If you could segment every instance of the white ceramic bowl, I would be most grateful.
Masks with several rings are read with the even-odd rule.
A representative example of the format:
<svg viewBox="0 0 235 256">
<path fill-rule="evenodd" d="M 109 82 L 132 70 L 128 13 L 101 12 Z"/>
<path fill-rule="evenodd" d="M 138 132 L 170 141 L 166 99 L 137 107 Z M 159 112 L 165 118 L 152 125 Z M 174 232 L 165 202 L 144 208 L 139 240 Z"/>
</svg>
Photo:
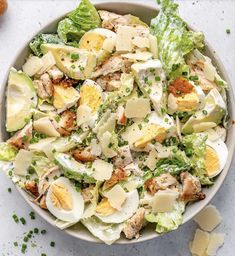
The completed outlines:
<svg viewBox="0 0 235 256">
<path fill-rule="evenodd" d="M 217 192 L 224 180 L 228 172 L 232 160 L 235 143 L 235 128 L 231 121 L 230 122 L 227 139 L 227 143 L 229 153 L 226 165 L 222 173 L 218 176 L 214 185 L 207 189 L 203 189 L 207 197 L 203 200 L 189 205 L 185 210 L 183 224 L 195 216 L 202 208 L 206 206 Z M 139 17 L 144 21 L 149 24 L 150 20 L 158 14 L 158 10 L 150 5 L 130 2 L 105 2 L 96 4 L 97 9 L 104 9 L 122 14 L 126 14 L 130 13 Z M 64 231 L 73 237 L 92 242 L 99 242 L 99 240 L 93 237 L 86 228 L 79 224 Z M 55 226 L 54 222 L 55 218 L 47 211 L 43 210 L 33 203 L 31 197 L 27 193 L 20 189 L 18 189 L 20 193 L 24 198 L 36 212 L 51 225 Z M 1 125 L 0 136 L 0 142 L 8 138 L 5 129 L 5 88 L 3 85 L 0 90 L 0 95 L 1 99 L 0 110 L 1 115 L 0 118 Z M 217 67 L 221 75 L 228 83 L 230 85 L 230 82 L 226 72 L 222 64 L 214 51 L 206 41 L 205 54 L 209 56 Z M 152 226 L 147 226 L 142 232 L 142 236 L 137 240 L 127 240 L 123 237 L 116 243 L 127 244 L 145 241 L 151 239 L 158 237 Z M 12 66 L 20 70 L 29 52 L 28 44 L 22 48 L 12 64 Z M 231 86 L 230 86 L 228 92 L 228 104 L 230 120 L 235 120 L 235 108 L 234 99 Z M 60 17 L 53 21 L 43 28 L 37 33 L 45 33 L 56 32 L 57 22 L 64 17 Z M 5 84 L 7 83 L 8 74 L 6 73 Z"/>
</svg>

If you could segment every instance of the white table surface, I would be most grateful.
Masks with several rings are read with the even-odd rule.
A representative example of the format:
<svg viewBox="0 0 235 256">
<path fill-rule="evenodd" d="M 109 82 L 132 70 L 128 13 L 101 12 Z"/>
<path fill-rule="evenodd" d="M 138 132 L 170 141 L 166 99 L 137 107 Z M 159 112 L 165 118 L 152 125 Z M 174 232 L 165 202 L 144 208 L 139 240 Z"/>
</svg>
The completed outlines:
<svg viewBox="0 0 235 256">
<path fill-rule="evenodd" d="M 31 209 L 21 197 L 12 184 L 4 174 L 0 172 L 0 255 L 16 256 L 21 255 L 19 247 L 14 247 L 12 242 L 17 241 L 21 244 L 24 233 L 35 227 L 48 230 L 46 235 L 38 235 L 32 239 L 37 245 L 33 248 L 29 242 L 26 255 L 35 256 L 45 252 L 48 256 L 70 256 L 74 255 L 83 256 L 99 255 L 100 256 L 132 255 L 139 256 L 151 255 L 160 256 L 189 256 L 188 243 L 192 238 L 196 225 L 192 220 L 181 227 L 176 231 L 159 238 L 143 243 L 127 246 L 119 245 L 107 246 L 100 244 L 93 244 L 75 239 L 52 227 L 37 215 L 34 221 L 30 220 L 29 215 Z M 77 5 L 78 1 L 63 1 L 59 0 L 55 1 L 29 0 L 9 0 L 9 7 L 8 12 L 4 16 L 0 18 L 0 86 L 2 86 L 3 79 L 9 66 L 20 47 L 27 41 L 42 27 L 55 18 L 73 9 Z M 180 0 L 180 11 L 182 15 L 190 24 L 203 31 L 207 39 L 218 53 L 229 75 L 233 85 L 235 82 L 235 0 Z M 217 230 L 226 233 L 225 245 L 220 250 L 218 255 L 222 256 L 235 256 L 235 159 L 229 173 L 223 185 L 212 202 L 221 212 L 223 219 L 222 223 Z M 19 216 L 25 216 L 27 223 L 24 227 L 22 224 L 15 224 L 12 218 L 14 212 Z M 56 245 L 54 248 L 50 247 L 50 241 L 55 241 Z M 231 35 L 226 34 L 226 28 L 231 28 Z M 12 187 L 12 193 L 8 193 L 7 188 Z M 149 1 L 150 4 L 154 4 L 154 1 Z"/>
</svg>

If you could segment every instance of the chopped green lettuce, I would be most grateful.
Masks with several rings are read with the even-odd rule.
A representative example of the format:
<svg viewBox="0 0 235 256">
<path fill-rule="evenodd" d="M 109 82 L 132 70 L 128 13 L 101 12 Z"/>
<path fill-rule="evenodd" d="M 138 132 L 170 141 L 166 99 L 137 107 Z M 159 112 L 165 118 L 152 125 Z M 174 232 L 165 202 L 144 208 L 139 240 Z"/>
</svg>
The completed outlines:
<svg viewBox="0 0 235 256">
<path fill-rule="evenodd" d="M 206 145 L 207 135 L 203 134 L 191 134 L 183 137 L 182 142 L 182 144 L 187 156 L 190 158 L 193 165 L 192 172 L 192 174 L 198 177 L 202 185 L 210 185 L 214 183 L 209 179 L 209 178 L 206 173 L 205 166 L 205 155 Z"/>
<path fill-rule="evenodd" d="M 101 20 L 98 13 L 96 9 L 89 0 L 81 0 L 81 1 L 78 7 L 73 11 L 67 15 L 67 17 L 59 22 L 57 30 L 59 37 L 66 43 L 74 42 L 78 42 L 85 32 L 89 31 L 90 30 L 101 26 Z"/>
<path fill-rule="evenodd" d="M 36 36 L 32 40 L 29 45 L 31 49 L 35 55 L 40 56 L 42 55 L 41 46 L 43 44 L 49 43 L 52 44 L 63 44 L 63 41 L 59 38 L 57 34 L 40 34 Z"/>
<path fill-rule="evenodd" d="M 55 166 L 55 164 L 42 154 L 37 152 L 38 153 L 34 152 L 32 156 L 32 160 L 31 167 L 36 173 L 38 177 L 40 177 L 45 173 L 51 168 Z"/>
<path fill-rule="evenodd" d="M 170 0 L 162 0 L 161 5 L 161 10 L 158 16 L 151 20 L 151 33 L 157 37 L 158 45 L 159 57 L 163 64 L 164 69 L 171 80 L 172 79 L 181 75 L 189 70 L 188 66 L 185 61 L 184 56 L 196 48 L 203 48 L 203 41 L 204 37 L 202 33 L 189 31 L 186 22 L 182 20 L 178 13 L 178 5 Z"/>
<path fill-rule="evenodd" d="M 157 162 L 156 167 L 154 174 L 156 176 L 158 176 L 162 174 L 167 172 L 174 176 L 179 174 L 184 171 L 189 170 L 192 168 L 191 162 L 189 158 L 184 154 L 186 153 L 180 150 L 176 147 L 172 147 L 172 154 L 170 157 L 161 159 Z"/>
<path fill-rule="evenodd" d="M 17 149 L 11 145 L 7 143 L 0 143 L 0 160 L 3 161 L 10 161 L 14 160 L 17 154 Z"/>
<path fill-rule="evenodd" d="M 70 156 L 70 155 L 62 153 L 55 153 L 54 155 L 56 163 L 61 167 L 63 172 L 64 176 L 70 179 L 78 181 L 83 181 L 86 183 L 95 183 L 95 179 L 91 176 L 91 170 L 88 169 L 84 164 L 80 163 Z"/>
<path fill-rule="evenodd" d="M 94 217 L 89 217 L 91 218 L 81 220 L 82 224 L 96 237 L 107 244 L 110 245 L 120 238 L 120 235 L 123 228 L 123 224 L 110 224 L 104 223 L 97 218 L 98 217 L 92 216 Z"/>
<path fill-rule="evenodd" d="M 97 181 L 96 184 L 92 190 L 90 191 L 92 195 L 91 201 L 86 207 L 83 214 L 82 219 L 86 219 L 89 218 L 95 214 L 95 211 L 98 203 L 99 195 L 99 189 L 102 183 L 103 182 Z"/>
<path fill-rule="evenodd" d="M 153 223 L 157 223 L 156 228 L 156 232 L 159 233 L 163 233 L 171 231 L 176 229 L 182 224 L 183 218 L 183 213 L 185 209 L 185 205 L 184 202 L 180 201 L 177 201 L 174 206 L 174 210 L 172 212 L 160 213 L 155 214 L 153 213 L 147 214 L 145 217 L 147 221 Z"/>
</svg>

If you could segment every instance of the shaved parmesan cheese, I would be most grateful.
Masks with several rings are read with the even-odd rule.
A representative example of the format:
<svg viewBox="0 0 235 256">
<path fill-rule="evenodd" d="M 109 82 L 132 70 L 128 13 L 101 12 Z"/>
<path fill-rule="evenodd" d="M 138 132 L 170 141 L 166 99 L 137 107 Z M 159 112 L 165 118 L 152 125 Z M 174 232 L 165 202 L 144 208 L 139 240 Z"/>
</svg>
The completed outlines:
<svg viewBox="0 0 235 256">
<path fill-rule="evenodd" d="M 134 142 L 138 140 L 143 134 L 141 130 L 140 129 L 140 128 L 137 123 L 135 123 L 133 124 L 126 129 L 126 131 L 121 134 L 121 135 L 123 139 L 123 140 L 128 141 L 129 145 L 132 146 Z"/>
<path fill-rule="evenodd" d="M 152 35 L 153 34 L 149 34 L 149 46 L 150 50 L 153 55 L 154 59 L 158 59 L 158 48 L 157 37 Z"/>
<path fill-rule="evenodd" d="M 151 204 L 152 210 L 154 213 L 163 212 L 170 212 L 173 210 L 175 201 L 178 196 L 178 193 L 172 190 L 168 189 L 166 190 L 161 190 L 156 193 L 151 201 Z"/>
<path fill-rule="evenodd" d="M 93 177 L 98 181 L 102 181 L 110 179 L 113 171 L 113 165 L 103 160 L 99 159 L 98 159 L 94 161 L 92 165 L 92 170 L 94 171 L 93 173 Z"/>
<path fill-rule="evenodd" d="M 208 57 L 204 63 L 204 69 L 203 69 L 206 79 L 207 79 L 213 82 L 215 78 L 216 73 L 216 69 L 215 68 L 212 64 L 210 59 Z"/>
<path fill-rule="evenodd" d="M 111 53 L 113 50 L 115 46 L 116 40 L 113 38 L 106 38 L 103 43 L 103 47 L 102 48 L 107 51 Z"/>
<path fill-rule="evenodd" d="M 43 63 L 43 65 L 39 72 L 37 73 L 40 75 L 46 72 L 53 67 L 56 63 L 56 62 L 52 53 L 51 52 L 50 50 L 49 52 L 48 52 L 44 55 L 43 56 L 41 59 Z"/>
<path fill-rule="evenodd" d="M 80 126 L 83 124 L 88 122 L 91 118 L 92 112 L 91 108 L 89 107 L 85 104 L 84 105 L 80 105 L 77 109 L 77 125 Z"/>
<path fill-rule="evenodd" d="M 57 219 L 56 218 L 55 222 L 54 222 L 57 227 L 62 230 L 66 229 L 76 224 L 78 222 L 65 222 L 61 220 Z"/>
<path fill-rule="evenodd" d="M 97 123 L 93 130 L 96 134 L 97 133 L 100 127 L 107 121 L 111 114 L 111 110 L 108 109 L 103 115 L 99 122 Z"/>
<path fill-rule="evenodd" d="M 145 37 L 137 36 L 136 36 L 132 38 L 132 43 L 136 46 L 140 48 L 149 48 L 149 39 Z"/>
<path fill-rule="evenodd" d="M 100 126 L 97 133 L 97 137 L 100 138 L 101 138 L 101 137 L 104 133 L 108 131 L 108 132 L 112 133 L 115 129 L 116 125 L 117 117 L 115 113 L 112 113 L 104 124 Z"/>
<path fill-rule="evenodd" d="M 225 235 L 220 233 L 213 233 L 210 235 L 209 242 L 206 252 L 208 256 L 215 256 L 217 252 L 218 249 L 223 245 L 224 241 Z"/>
<path fill-rule="evenodd" d="M 216 208 L 216 207 L 212 205 L 208 205 L 200 212 L 194 217 L 195 222 L 197 222 L 200 227 L 201 228 L 206 231 L 212 231 L 215 227 L 219 225 L 221 221 L 221 217 L 219 212 Z"/>
<path fill-rule="evenodd" d="M 32 161 L 32 153 L 29 151 L 22 149 L 20 149 L 15 159 L 14 164 L 14 172 L 16 175 L 25 176 L 27 175 L 27 171 Z"/>
<path fill-rule="evenodd" d="M 148 168 L 153 171 L 156 167 L 157 159 L 158 155 L 156 150 L 154 149 L 153 149 L 150 151 L 145 163 Z"/>
<path fill-rule="evenodd" d="M 147 52 L 142 52 L 132 53 L 122 54 L 121 56 L 125 58 L 127 58 L 133 60 L 142 61 L 146 61 L 151 59 L 153 55 L 152 53 L 145 51 Z"/>
<path fill-rule="evenodd" d="M 131 99 L 127 101 L 125 109 L 125 116 L 128 118 L 143 118 L 152 111 L 151 110 L 149 99 L 139 98 L 135 99 Z"/>
<path fill-rule="evenodd" d="M 91 148 L 91 154 L 96 156 L 100 156 L 102 152 L 101 150 L 101 146 L 100 145 L 96 139 L 92 139 L 90 144 Z"/>
<path fill-rule="evenodd" d="M 171 149 L 169 147 L 165 147 L 159 143 L 156 143 L 155 145 L 155 149 L 156 149 L 158 154 L 158 158 L 168 158 L 171 154 Z"/>
<path fill-rule="evenodd" d="M 192 241 L 191 252 L 192 254 L 196 254 L 198 256 L 203 256 L 208 246 L 209 240 L 209 233 L 203 231 L 199 229 L 197 229 L 195 233 L 193 243 Z"/>
<path fill-rule="evenodd" d="M 42 118 L 41 118 L 33 122 L 33 126 L 35 130 L 39 132 L 47 135 L 53 137 L 60 137 L 60 133 L 56 130 L 51 121 L 50 118 L 46 117 Z"/>
<path fill-rule="evenodd" d="M 43 62 L 39 57 L 35 56 L 30 56 L 27 60 L 25 64 L 22 66 L 23 72 L 25 72 L 27 75 L 32 76 L 36 74 L 42 67 L 43 66 Z"/>
<path fill-rule="evenodd" d="M 137 36 L 137 31 L 134 27 L 126 26 L 119 26 L 117 30 L 116 47 L 116 51 L 125 51 L 130 52 L 133 50 L 133 46 L 132 39 L 133 37 Z"/>
<path fill-rule="evenodd" d="M 108 199 L 110 203 L 110 205 L 114 208 L 118 210 L 121 210 L 122 206 L 125 201 L 127 197 L 127 195 L 123 188 L 119 185 L 115 185 L 114 187 L 107 192 L 106 191 L 105 195 Z"/>
<path fill-rule="evenodd" d="M 220 138 L 218 134 L 215 130 L 211 129 L 208 130 L 203 133 L 205 134 L 209 137 L 206 138 L 211 141 L 215 141 L 219 139 Z"/>
<path fill-rule="evenodd" d="M 112 134 L 108 131 L 104 133 L 102 137 L 100 137 L 100 143 L 101 149 L 105 157 L 110 158 L 111 158 L 117 155 L 117 152 L 111 148 L 109 147 L 111 140 Z"/>
</svg>

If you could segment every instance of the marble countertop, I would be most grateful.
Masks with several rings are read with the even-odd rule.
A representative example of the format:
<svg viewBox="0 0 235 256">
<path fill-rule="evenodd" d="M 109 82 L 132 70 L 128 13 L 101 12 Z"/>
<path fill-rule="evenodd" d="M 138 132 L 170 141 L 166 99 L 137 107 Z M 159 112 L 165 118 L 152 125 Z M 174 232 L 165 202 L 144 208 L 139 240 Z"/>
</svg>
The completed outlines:
<svg viewBox="0 0 235 256">
<path fill-rule="evenodd" d="M 47 229 L 46 235 L 36 235 L 28 244 L 28 248 L 25 255 L 36 256 L 40 256 L 42 252 L 50 256 L 89 256 L 93 255 L 110 256 L 122 255 L 129 256 L 148 256 L 152 255 L 167 256 L 189 256 L 188 242 L 192 239 L 196 225 L 192 220 L 182 226 L 176 231 L 150 241 L 126 246 L 122 245 L 118 245 L 108 246 L 100 244 L 93 244 L 75 239 L 52 227 L 37 215 L 35 220 L 31 220 L 29 216 L 31 209 L 21 197 L 9 179 L 2 173 L 0 173 L 0 255 L 16 256 L 21 255 L 20 248 L 13 245 L 16 240 L 21 245 L 25 233 L 34 228 Z M 3 79 L 18 50 L 42 27 L 55 18 L 73 9 L 78 3 L 78 1 L 48 0 L 9 0 L 9 5 L 8 12 L 4 16 L 0 18 L 0 85 L 2 86 Z M 189 23 L 205 33 L 206 38 L 218 53 L 230 77 L 232 84 L 235 83 L 235 0 L 182 0 L 177 2 L 181 4 L 180 11 L 182 15 Z M 218 253 L 219 256 L 231 256 L 235 255 L 235 205 L 234 201 L 235 189 L 235 158 L 228 175 L 222 187 L 214 198 L 212 202 L 221 212 L 223 219 L 222 224 L 216 229 L 226 234 L 225 243 Z M 12 217 L 13 213 L 22 216 L 26 219 L 26 225 L 18 224 L 14 223 Z M 225 32 L 228 27 L 232 30 L 230 36 Z M 50 246 L 50 241 L 55 241 L 55 247 Z M 150 4 L 154 4 L 154 0 L 145 0 Z M 8 188 L 12 189 L 11 193 L 8 192 Z"/>
</svg>

